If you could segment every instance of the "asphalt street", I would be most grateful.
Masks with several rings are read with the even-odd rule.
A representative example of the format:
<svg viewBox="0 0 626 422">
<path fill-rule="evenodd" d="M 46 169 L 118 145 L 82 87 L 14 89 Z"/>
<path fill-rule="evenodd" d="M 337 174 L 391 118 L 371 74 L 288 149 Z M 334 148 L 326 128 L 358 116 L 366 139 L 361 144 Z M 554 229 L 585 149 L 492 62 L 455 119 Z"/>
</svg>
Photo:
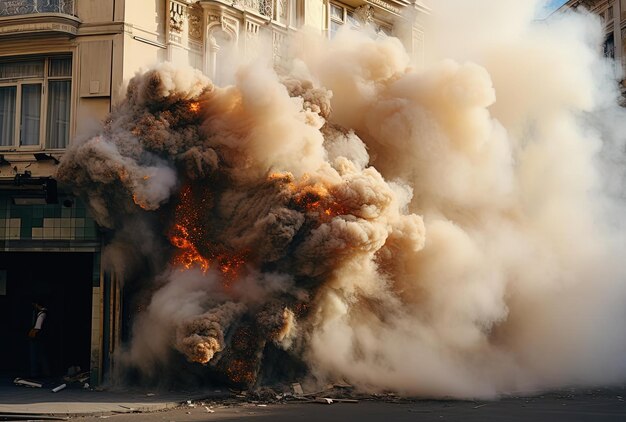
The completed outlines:
<svg viewBox="0 0 626 422">
<path fill-rule="evenodd" d="M 568 390 L 528 397 L 506 397 L 492 401 L 426 400 L 393 399 L 361 400 L 356 403 L 336 403 L 330 404 L 294 402 L 277 404 L 254 402 L 227 403 L 216 401 L 195 401 L 191 405 L 185 404 L 175 409 L 146 413 L 129 413 L 71 418 L 77 422 L 101 422 L 104 417 L 113 422 L 136 422 L 140 421 L 161 422 L 188 422 L 242 420 L 269 421 L 315 421 L 334 422 L 357 421 L 361 422 L 380 421 L 461 421 L 465 422 L 504 421 L 524 421 L 551 422 L 555 421 L 626 422 L 626 387 L 597 389 Z"/>
</svg>

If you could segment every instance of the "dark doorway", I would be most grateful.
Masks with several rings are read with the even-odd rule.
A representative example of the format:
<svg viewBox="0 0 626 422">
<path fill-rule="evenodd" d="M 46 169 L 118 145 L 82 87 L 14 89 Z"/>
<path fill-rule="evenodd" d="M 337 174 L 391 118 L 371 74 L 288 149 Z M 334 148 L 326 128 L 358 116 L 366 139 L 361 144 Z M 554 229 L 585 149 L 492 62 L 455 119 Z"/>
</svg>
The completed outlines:
<svg viewBox="0 0 626 422">
<path fill-rule="evenodd" d="M 90 353 L 93 253 L 35 252 L 8 252 L 0 254 L 0 272 L 6 271 L 6 280 L 4 288 L 0 284 L 0 336 L 2 340 L 0 350 L 0 374 L 12 376 L 24 376 L 28 374 L 29 366 L 29 347 L 27 334 L 33 322 L 33 309 L 31 303 L 35 297 L 44 301 L 49 313 L 46 319 L 49 343 L 48 352 L 51 375 L 61 375 L 71 366 L 77 365 L 85 370 L 89 369 Z"/>
</svg>

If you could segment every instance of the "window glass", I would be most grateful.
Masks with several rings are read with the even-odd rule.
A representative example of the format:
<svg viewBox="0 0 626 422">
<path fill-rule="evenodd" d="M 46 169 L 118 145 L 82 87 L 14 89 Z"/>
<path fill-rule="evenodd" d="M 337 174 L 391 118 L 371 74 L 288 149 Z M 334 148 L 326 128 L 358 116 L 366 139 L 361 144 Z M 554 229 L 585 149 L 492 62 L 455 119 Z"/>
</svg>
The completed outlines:
<svg viewBox="0 0 626 422">
<path fill-rule="evenodd" d="M 69 134 L 70 112 L 70 97 L 71 81 L 67 80 L 50 80 L 48 87 L 48 91 L 49 95 L 48 100 L 47 123 L 47 148 L 64 148 L 68 145 Z"/>
<path fill-rule="evenodd" d="M 333 21 L 330 22 L 330 27 L 331 39 L 336 34 L 339 29 L 339 28 L 344 24 Z"/>
<path fill-rule="evenodd" d="M 7 62 L 0 62 L 0 79 L 26 78 L 33 77 L 44 77 L 44 59 L 38 60 L 31 60 Z"/>
<path fill-rule="evenodd" d="M 70 132 L 72 57 L 66 54 L 47 57 L 12 58 L 0 59 L 0 148 L 38 147 L 59 149 L 68 147 Z"/>
<path fill-rule="evenodd" d="M 50 60 L 49 67 L 48 76 L 53 77 L 60 77 L 64 76 L 68 77 L 71 76 L 71 71 L 72 63 L 70 57 L 63 57 L 61 58 L 51 58 Z"/>
<path fill-rule="evenodd" d="M 331 18 L 343 21 L 343 8 L 334 4 L 331 3 L 330 8 L 330 10 Z"/>
<path fill-rule="evenodd" d="M 361 24 L 358 19 L 354 16 L 354 13 L 350 11 L 350 12 L 347 13 L 347 21 L 350 25 L 351 28 L 358 28 L 362 25 Z"/>
<path fill-rule="evenodd" d="M 288 4 L 288 0 L 277 0 L 276 2 L 275 0 L 274 15 L 274 20 L 275 20 L 282 23 L 287 23 L 288 7 L 287 2 Z"/>
<path fill-rule="evenodd" d="M 613 59 L 615 56 L 615 46 L 614 37 L 612 33 L 611 34 L 607 36 L 603 45 L 604 55 L 606 57 Z"/>
<path fill-rule="evenodd" d="M 39 145 L 40 139 L 41 89 L 41 84 L 24 84 L 22 87 L 21 106 L 20 133 L 20 145 Z"/>
<path fill-rule="evenodd" d="M 16 86 L 10 86 L 8 87 L 0 87 L 0 146 L 10 146 L 14 144 L 15 130 L 16 98 Z"/>
</svg>

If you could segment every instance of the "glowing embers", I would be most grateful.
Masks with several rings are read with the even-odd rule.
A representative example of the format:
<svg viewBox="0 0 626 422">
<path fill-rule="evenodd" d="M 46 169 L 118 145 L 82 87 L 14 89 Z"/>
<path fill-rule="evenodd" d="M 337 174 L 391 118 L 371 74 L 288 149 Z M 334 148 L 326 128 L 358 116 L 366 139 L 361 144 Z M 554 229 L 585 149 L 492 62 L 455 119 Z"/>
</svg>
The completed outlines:
<svg viewBox="0 0 626 422">
<path fill-rule="evenodd" d="M 225 374 L 230 384 L 242 387 L 249 388 L 255 383 L 260 365 L 261 351 L 266 341 L 261 334 L 259 329 L 249 322 L 245 322 L 236 328 L 231 341 L 230 348 L 226 349 L 224 354 L 217 365 Z"/>
<path fill-rule="evenodd" d="M 305 212 L 317 214 L 319 218 L 323 220 L 332 218 L 337 216 L 350 214 L 350 210 L 337 199 L 332 187 L 327 187 L 319 182 L 312 182 L 307 175 L 303 176 L 300 181 L 295 181 L 293 176 L 289 173 L 272 173 L 267 177 L 271 180 L 281 184 L 289 190 L 292 196 L 292 204 L 295 208 Z"/>
<path fill-rule="evenodd" d="M 236 279 L 241 268 L 246 262 L 245 253 L 238 254 L 224 251 L 223 247 L 218 246 L 210 241 L 211 235 L 208 229 L 206 216 L 202 213 L 210 212 L 210 194 L 204 189 L 199 189 L 196 193 L 189 185 L 180 190 L 180 203 L 176 206 L 175 217 L 175 222 L 170 230 L 169 237 L 171 244 L 178 249 L 173 258 L 173 264 L 183 270 L 198 268 L 205 273 L 212 267 L 222 272 L 226 286 Z"/>
<path fill-rule="evenodd" d="M 181 190 L 180 197 L 180 202 L 177 206 L 175 212 L 175 222 L 170 231 L 169 237 L 170 241 L 178 250 L 173 259 L 173 264 L 183 269 L 190 269 L 193 267 L 199 267 L 205 273 L 209 268 L 209 260 L 200 253 L 197 246 L 202 240 L 205 234 L 201 225 L 199 213 L 193 197 L 193 193 L 190 186 L 186 186 Z"/>
<path fill-rule="evenodd" d="M 217 264 L 218 268 L 224 276 L 226 281 L 228 282 L 232 281 L 237 278 L 240 268 L 246 263 L 244 256 L 240 256 L 232 254 L 221 253 L 216 255 L 213 259 Z"/>
<path fill-rule="evenodd" d="M 198 102 L 190 102 L 188 106 L 190 112 L 197 113 L 200 109 L 200 103 Z"/>
</svg>

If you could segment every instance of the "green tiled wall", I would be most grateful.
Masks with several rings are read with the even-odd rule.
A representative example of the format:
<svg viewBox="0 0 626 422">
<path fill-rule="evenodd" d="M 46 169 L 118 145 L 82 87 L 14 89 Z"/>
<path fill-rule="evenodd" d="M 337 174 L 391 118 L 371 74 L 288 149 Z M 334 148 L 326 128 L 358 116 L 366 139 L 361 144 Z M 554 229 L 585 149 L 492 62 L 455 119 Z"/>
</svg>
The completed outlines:
<svg viewBox="0 0 626 422">
<path fill-rule="evenodd" d="M 98 240 L 97 225 L 87 214 L 84 204 L 76 199 L 72 199 L 72 207 L 64 207 L 61 197 L 58 204 L 36 205 L 15 205 L 9 197 L 0 197 L 0 239 L 47 240 Z"/>
</svg>

